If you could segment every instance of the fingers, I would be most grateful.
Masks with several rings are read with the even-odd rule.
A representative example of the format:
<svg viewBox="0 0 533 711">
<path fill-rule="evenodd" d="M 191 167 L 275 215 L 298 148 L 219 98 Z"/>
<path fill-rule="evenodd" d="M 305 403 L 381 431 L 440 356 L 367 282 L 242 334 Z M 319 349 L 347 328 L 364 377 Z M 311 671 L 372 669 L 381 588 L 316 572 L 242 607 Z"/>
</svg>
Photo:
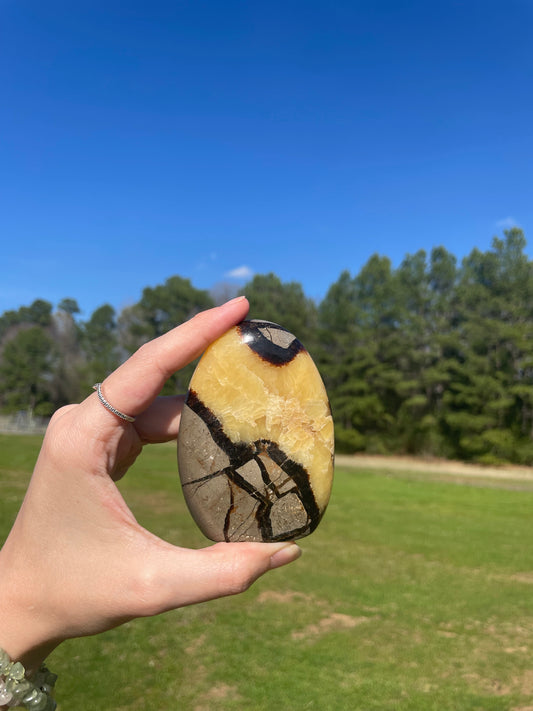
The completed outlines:
<svg viewBox="0 0 533 711">
<path fill-rule="evenodd" d="M 239 297 L 223 305 L 200 313 L 191 319 L 160 337 L 143 345 L 131 358 L 105 379 L 102 388 L 103 395 L 117 410 L 132 416 L 137 416 L 154 401 L 169 376 L 186 365 L 203 352 L 207 346 L 233 326 L 245 318 L 248 311 L 248 303 L 245 297 Z"/>
<path fill-rule="evenodd" d="M 294 542 L 266 543 L 221 543 L 199 550 L 175 548 L 169 545 L 163 551 L 160 547 L 160 555 L 152 555 L 150 560 L 151 572 L 144 571 L 144 580 L 142 585 L 136 587 L 137 601 L 143 609 L 135 609 L 134 616 L 147 616 L 183 606 L 243 592 L 247 589 L 261 576 L 268 571 L 285 565 L 300 557 L 302 551 Z"/>
<path fill-rule="evenodd" d="M 143 443 L 152 443 L 165 442 L 176 438 L 178 433 L 179 427 L 185 396 L 177 396 L 159 397 L 145 410 L 136 419 L 135 427 Z"/>
</svg>

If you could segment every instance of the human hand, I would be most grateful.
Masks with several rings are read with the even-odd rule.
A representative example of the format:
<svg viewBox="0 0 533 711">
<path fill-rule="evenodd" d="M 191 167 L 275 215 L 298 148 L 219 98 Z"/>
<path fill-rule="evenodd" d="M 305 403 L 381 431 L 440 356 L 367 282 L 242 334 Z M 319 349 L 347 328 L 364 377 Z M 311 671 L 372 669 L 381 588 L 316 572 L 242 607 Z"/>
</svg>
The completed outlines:
<svg viewBox="0 0 533 711">
<path fill-rule="evenodd" d="M 101 391 L 115 408 L 136 417 L 135 423 L 124 422 L 101 405 L 95 392 L 80 404 L 63 407 L 52 418 L 21 510 L 0 555 L 0 644 L 12 658 L 22 661 L 27 670 L 35 669 L 49 652 L 65 639 L 99 633 L 131 619 L 243 591 L 265 572 L 297 559 L 301 550 L 293 543 L 219 543 L 200 550 L 180 548 L 163 541 L 138 524 L 114 483 L 124 475 L 146 444 L 176 439 L 184 397 L 157 397 L 167 378 L 195 358 L 213 341 L 246 316 L 249 306 L 243 297 L 222 306 L 203 312 L 159 338 L 146 344 L 104 381 Z"/>
</svg>

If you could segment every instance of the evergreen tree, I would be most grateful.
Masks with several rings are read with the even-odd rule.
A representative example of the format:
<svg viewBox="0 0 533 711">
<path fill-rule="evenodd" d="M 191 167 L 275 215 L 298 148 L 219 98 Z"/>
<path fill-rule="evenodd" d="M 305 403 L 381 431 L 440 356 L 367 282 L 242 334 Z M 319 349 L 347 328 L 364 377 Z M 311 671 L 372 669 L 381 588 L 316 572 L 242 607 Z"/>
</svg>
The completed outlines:
<svg viewBox="0 0 533 711">
<path fill-rule="evenodd" d="M 463 261 L 458 289 L 458 327 L 461 349 L 455 374 L 446 398 L 447 411 L 446 420 L 458 456 L 489 462 L 505 460 L 530 461 L 532 456 L 530 404 L 533 400 L 533 380 L 527 366 L 532 357 L 533 321 L 532 297 L 533 293 L 533 268 L 523 251 L 526 244 L 522 231 L 515 228 L 505 232 L 505 239 L 494 238 L 491 250 L 483 253 L 475 249 Z"/>
<path fill-rule="evenodd" d="M 363 421 L 363 412 L 369 413 L 379 407 L 375 394 L 369 392 L 364 378 L 367 368 L 371 366 L 372 360 L 365 351 L 365 344 L 358 345 L 357 296 L 354 280 L 346 269 L 341 274 L 337 282 L 331 285 L 318 310 L 318 337 L 320 345 L 317 351 L 317 362 L 329 394 L 335 425 L 335 434 L 338 450 L 351 452 L 364 449 L 366 443 L 365 436 L 366 421 Z"/>
<path fill-rule="evenodd" d="M 126 353 L 132 353 L 144 343 L 163 334 L 182 323 L 201 311 L 214 305 L 207 291 L 195 289 L 189 280 L 178 276 L 171 276 L 164 284 L 153 287 L 146 287 L 139 302 L 123 311 L 118 319 L 119 331 L 119 341 Z M 165 386 L 164 392 L 169 394 L 186 391 L 194 366 L 190 365 L 172 376 Z"/>
<path fill-rule="evenodd" d="M 11 310 L 4 312 L 0 318 L 0 343 L 9 337 L 10 328 L 23 324 L 31 324 L 46 327 L 50 325 L 52 320 L 52 304 L 41 299 L 37 299 L 28 307 L 24 306 L 20 307 L 17 311 Z"/>
<path fill-rule="evenodd" d="M 395 270 L 386 256 L 373 255 L 354 277 L 345 269 L 317 307 L 305 294 L 299 282 L 283 283 L 275 274 L 257 275 L 243 289 L 251 304 L 250 317 L 275 321 L 294 333 L 312 353 L 326 384 L 333 411 L 338 450 L 427 454 L 488 462 L 533 463 L 533 264 L 525 254 L 526 241 L 521 230 L 515 228 L 493 239 L 490 250 L 473 249 L 458 268 L 456 258 L 442 247 L 407 255 Z M 121 312 L 118 318 L 109 304 L 96 309 L 87 322 L 80 321 L 77 301 L 63 298 L 54 314 L 50 303 L 40 300 L 0 315 L 0 408 L 10 412 L 22 410 L 43 414 L 85 395 L 94 381 L 103 379 L 128 353 L 213 304 L 209 293 L 194 288 L 189 280 L 176 276 L 155 287 L 146 287 L 139 302 Z M 192 366 L 171 379 L 167 392 L 185 391 L 192 371 Z"/>
<path fill-rule="evenodd" d="M 116 320 L 116 314 L 114 308 L 108 304 L 104 304 L 93 312 L 89 320 L 82 325 L 82 347 L 85 360 L 85 364 L 83 372 L 84 386 L 87 390 L 96 382 L 100 382 L 120 364 L 118 337 L 118 330 Z"/>
<path fill-rule="evenodd" d="M 54 410 L 52 388 L 52 379 L 57 353 L 55 345 L 50 337 L 41 326 L 21 326 L 18 331 L 4 346 L 0 366 L 0 381 L 2 385 L 1 400 L 3 411 L 11 413 L 23 410 L 35 415 L 49 415 Z"/>
</svg>

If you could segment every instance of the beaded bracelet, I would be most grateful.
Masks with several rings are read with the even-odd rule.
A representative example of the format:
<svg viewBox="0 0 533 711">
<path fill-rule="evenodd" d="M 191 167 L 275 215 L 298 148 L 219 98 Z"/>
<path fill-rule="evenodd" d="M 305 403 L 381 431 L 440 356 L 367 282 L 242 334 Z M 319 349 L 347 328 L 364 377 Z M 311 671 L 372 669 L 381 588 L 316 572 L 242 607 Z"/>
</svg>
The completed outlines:
<svg viewBox="0 0 533 711">
<path fill-rule="evenodd" d="M 54 711 L 57 705 L 50 695 L 58 676 L 52 673 L 43 665 L 31 680 L 25 678 L 25 670 L 21 662 L 12 662 L 7 653 L 0 648 L 0 707 L 6 705 L 10 707 L 23 706 L 29 711 Z"/>
</svg>

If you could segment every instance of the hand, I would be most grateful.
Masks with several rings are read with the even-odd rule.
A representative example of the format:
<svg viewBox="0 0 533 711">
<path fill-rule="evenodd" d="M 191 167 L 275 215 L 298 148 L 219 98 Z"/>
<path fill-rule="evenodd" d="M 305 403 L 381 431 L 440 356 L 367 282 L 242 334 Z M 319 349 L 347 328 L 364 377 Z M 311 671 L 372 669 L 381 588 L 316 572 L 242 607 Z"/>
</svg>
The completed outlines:
<svg viewBox="0 0 533 711">
<path fill-rule="evenodd" d="M 249 307 L 244 297 L 205 312 L 144 346 L 104 381 L 101 392 L 119 410 L 136 417 L 135 423 L 124 422 L 101 405 L 95 392 L 80 404 L 61 408 L 51 419 L 23 506 L 0 554 L 0 646 L 29 669 L 36 668 L 54 647 L 67 638 L 95 634 L 139 616 L 153 615 L 167 610 L 246 590 L 262 573 L 296 559 L 301 551 L 294 543 L 219 543 L 198 551 L 171 546 L 139 525 L 113 482 L 123 476 L 146 444 L 176 439 L 184 397 L 157 397 L 167 377 L 197 357 L 209 344 L 246 316 Z"/>
</svg>

